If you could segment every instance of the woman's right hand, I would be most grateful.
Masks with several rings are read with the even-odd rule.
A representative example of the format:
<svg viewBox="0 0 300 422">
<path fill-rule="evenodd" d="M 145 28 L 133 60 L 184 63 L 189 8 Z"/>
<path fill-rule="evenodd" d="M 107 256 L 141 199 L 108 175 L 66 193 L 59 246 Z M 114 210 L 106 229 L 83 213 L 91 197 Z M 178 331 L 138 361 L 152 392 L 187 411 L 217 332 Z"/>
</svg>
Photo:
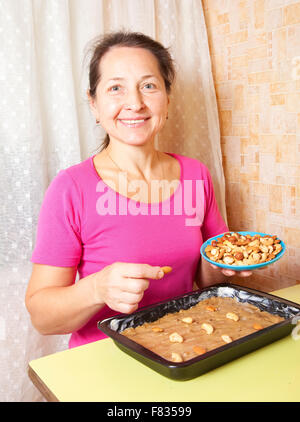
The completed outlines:
<svg viewBox="0 0 300 422">
<path fill-rule="evenodd" d="M 160 266 L 152 266 L 148 264 L 130 263 L 116 262 L 105 267 L 100 271 L 94 274 L 93 283 L 94 292 L 96 303 L 100 304 L 104 303 L 112 309 L 121 313 L 133 313 L 138 307 L 139 302 L 143 299 L 144 291 L 149 287 L 149 279 L 160 279 L 165 275 Z"/>
</svg>

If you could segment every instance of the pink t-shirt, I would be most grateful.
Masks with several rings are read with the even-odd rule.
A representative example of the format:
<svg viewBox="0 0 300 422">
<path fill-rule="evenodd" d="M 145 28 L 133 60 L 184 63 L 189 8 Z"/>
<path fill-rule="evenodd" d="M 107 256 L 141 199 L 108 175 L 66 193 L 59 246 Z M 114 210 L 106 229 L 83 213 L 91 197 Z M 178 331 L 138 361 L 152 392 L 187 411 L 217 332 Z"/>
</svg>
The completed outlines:
<svg viewBox="0 0 300 422">
<path fill-rule="evenodd" d="M 173 153 L 168 153 L 179 161 L 181 169 L 180 183 L 171 197 L 159 203 L 149 204 L 133 200 L 119 194 L 102 181 L 94 166 L 93 156 L 82 162 L 60 171 L 47 189 L 41 208 L 38 222 L 36 243 L 30 262 L 41 264 L 65 267 L 77 266 L 79 280 L 115 262 L 146 263 L 155 266 L 170 266 L 174 269 L 161 280 L 150 280 L 149 288 L 145 292 L 139 307 L 145 306 L 192 291 L 195 275 L 200 256 L 200 248 L 203 242 L 210 237 L 229 230 L 221 216 L 216 203 L 211 177 L 206 166 L 197 160 Z M 69 347 L 74 347 L 107 337 L 97 327 L 97 321 L 116 315 L 116 312 L 106 306 L 92 317 L 87 324 L 71 335 Z"/>
</svg>

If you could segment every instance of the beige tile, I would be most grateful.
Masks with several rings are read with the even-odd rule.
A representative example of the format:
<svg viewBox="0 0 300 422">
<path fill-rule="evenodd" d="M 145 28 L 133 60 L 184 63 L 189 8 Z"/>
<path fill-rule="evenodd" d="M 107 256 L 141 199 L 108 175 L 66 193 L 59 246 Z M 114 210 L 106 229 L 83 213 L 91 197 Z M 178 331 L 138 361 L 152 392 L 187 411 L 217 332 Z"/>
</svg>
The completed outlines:
<svg viewBox="0 0 300 422">
<path fill-rule="evenodd" d="M 230 32 L 230 24 L 228 23 L 229 24 L 220 25 L 217 27 L 217 31 L 218 35 L 222 35 L 229 34 Z"/>
<path fill-rule="evenodd" d="M 240 22 L 250 22 L 250 9 L 248 5 L 248 1 L 239 1 L 238 4 L 238 17 Z"/>
<path fill-rule="evenodd" d="M 233 125 L 232 130 L 232 134 L 233 136 L 246 137 L 248 134 L 248 126 L 237 125 Z"/>
<path fill-rule="evenodd" d="M 268 10 L 270 11 L 266 12 L 266 21 L 265 28 L 269 31 L 271 31 L 283 25 L 283 9 L 281 8 L 275 8 L 277 9 Z"/>
<path fill-rule="evenodd" d="M 256 222 L 255 231 L 263 232 L 264 233 L 266 229 L 266 211 L 264 210 L 260 210 L 256 209 Z"/>
<path fill-rule="evenodd" d="M 270 101 L 271 106 L 276 105 L 281 105 L 285 104 L 285 95 L 281 94 L 277 94 L 279 95 L 271 95 L 270 100 L 271 98 L 271 103 Z"/>
<path fill-rule="evenodd" d="M 217 20 L 218 24 L 224 24 L 229 22 L 229 20 L 228 13 L 225 13 L 217 16 Z"/>
<path fill-rule="evenodd" d="M 241 31 L 233 33 L 230 34 L 225 37 L 225 44 L 227 45 L 231 45 L 236 43 L 240 43 L 244 42 L 248 40 L 248 31 L 246 30 L 242 31 Z"/>
<path fill-rule="evenodd" d="M 284 9 L 284 20 L 283 24 L 285 25 L 289 25 L 293 24 L 300 23 L 300 2 L 298 1 L 299 2 L 286 6 Z"/>
<path fill-rule="evenodd" d="M 300 93 L 296 92 L 292 93 L 287 93 L 286 96 L 286 110 L 290 112 L 298 112 L 300 108 Z"/>
<path fill-rule="evenodd" d="M 294 135 L 285 135 L 280 138 L 279 142 L 276 143 L 276 162 L 280 162 L 292 164 L 296 164 L 297 162 L 296 145 L 296 136 Z"/>
<path fill-rule="evenodd" d="M 248 77 L 248 83 L 251 84 L 256 84 L 254 85 L 261 84 L 270 83 L 274 82 L 279 79 L 279 76 L 278 71 L 269 70 L 269 71 L 258 72 L 249 74 Z"/>
<path fill-rule="evenodd" d="M 240 67 L 247 66 L 248 64 L 248 55 L 241 55 L 243 56 L 232 57 L 232 67 Z"/>
<path fill-rule="evenodd" d="M 269 211 L 272 212 L 281 214 L 283 211 L 283 200 L 282 187 L 280 186 L 274 185 L 270 185 L 269 188 Z"/>
<path fill-rule="evenodd" d="M 281 92 L 287 93 L 289 89 L 289 84 L 286 82 L 279 82 L 275 83 L 271 83 L 270 86 L 270 91 L 272 94 L 279 93 L 283 93 Z"/>
<path fill-rule="evenodd" d="M 274 31 L 274 34 L 273 39 L 274 37 L 272 52 L 273 56 L 276 58 L 277 62 L 280 62 L 286 59 L 287 53 L 286 28 L 281 28 L 279 29 Z"/>
<path fill-rule="evenodd" d="M 213 58 L 213 73 L 220 116 L 221 146 L 224 159 L 224 170 L 226 181 L 226 206 L 228 214 L 228 221 L 233 230 L 252 229 L 275 234 L 284 240 L 290 251 L 277 263 L 243 281 L 247 285 L 267 292 L 300 282 L 300 88 L 300 1 L 288 0 L 241 0 L 234 2 L 219 0 L 204 0 L 204 7 L 209 8 L 211 26 L 207 26 L 210 47 Z M 296 67 L 299 55 L 299 78 Z"/>
<path fill-rule="evenodd" d="M 259 136 L 260 144 L 259 142 L 260 147 L 260 151 L 263 153 L 267 153 L 276 154 L 276 147 L 278 143 L 280 143 L 282 136 L 278 135 L 271 134 L 269 135 L 261 135 Z"/>
<path fill-rule="evenodd" d="M 248 49 L 248 59 L 249 61 L 267 57 L 268 49 L 266 45 L 264 44 L 265 45 L 260 45 L 256 47 Z"/>
<path fill-rule="evenodd" d="M 285 243 L 293 247 L 300 248 L 300 229 L 285 227 L 284 230 L 284 239 L 283 239 Z"/>
<path fill-rule="evenodd" d="M 220 122 L 221 132 L 223 136 L 228 136 L 232 135 L 232 111 L 230 110 L 221 110 L 219 114 L 220 116 Z"/>
<path fill-rule="evenodd" d="M 255 195 L 263 196 L 267 196 L 269 191 L 268 184 L 260 183 L 261 182 L 257 182 L 253 184 L 254 188 L 254 191 Z"/>
<path fill-rule="evenodd" d="M 255 0 L 254 3 L 254 23 L 255 29 L 263 28 L 264 26 L 264 16 L 265 12 L 264 8 L 265 2 L 264 0 Z"/>
<path fill-rule="evenodd" d="M 233 110 L 236 111 L 240 111 L 244 110 L 244 86 L 242 85 L 236 85 L 234 88 L 234 93 Z"/>
<path fill-rule="evenodd" d="M 264 31 L 260 31 L 256 33 L 254 33 L 253 38 L 253 45 L 257 45 L 266 44 L 268 43 L 268 33 Z"/>
</svg>

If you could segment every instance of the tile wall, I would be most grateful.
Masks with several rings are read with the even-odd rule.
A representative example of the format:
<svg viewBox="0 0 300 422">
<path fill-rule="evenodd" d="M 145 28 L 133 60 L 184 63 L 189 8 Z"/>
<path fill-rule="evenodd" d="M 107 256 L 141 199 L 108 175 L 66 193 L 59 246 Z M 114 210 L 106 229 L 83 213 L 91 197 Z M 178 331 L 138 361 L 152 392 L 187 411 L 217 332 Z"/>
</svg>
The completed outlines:
<svg viewBox="0 0 300 422">
<path fill-rule="evenodd" d="M 284 240 L 287 246 L 287 252 L 281 260 L 265 269 L 258 271 L 248 279 L 236 278 L 235 282 L 266 291 L 274 290 L 300 283 L 300 1 L 276 0 L 202 0 L 207 28 L 220 122 L 222 155 L 226 182 L 226 200 L 229 226 L 233 230 L 252 230 L 275 234 Z"/>
</svg>

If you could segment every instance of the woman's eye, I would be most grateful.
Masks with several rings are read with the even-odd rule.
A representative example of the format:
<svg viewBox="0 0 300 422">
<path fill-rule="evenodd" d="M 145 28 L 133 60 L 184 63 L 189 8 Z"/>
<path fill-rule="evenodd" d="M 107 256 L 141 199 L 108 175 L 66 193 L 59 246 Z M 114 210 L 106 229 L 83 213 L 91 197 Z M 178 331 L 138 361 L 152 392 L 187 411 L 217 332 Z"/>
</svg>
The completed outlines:
<svg viewBox="0 0 300 422">
<path fill-rule="evenodd" d="M 155 87 L 156 86 L 152 83 L 148 83 L 144 85 L 144 88 L 149 89 L 154 89 Z"/>
<path fill-rule="evenodd" d="M 110 93 L 111 92 L 117 92 L 122 88 L 118 85 L 116 85 L 109 88 Z"/>
</svg>

